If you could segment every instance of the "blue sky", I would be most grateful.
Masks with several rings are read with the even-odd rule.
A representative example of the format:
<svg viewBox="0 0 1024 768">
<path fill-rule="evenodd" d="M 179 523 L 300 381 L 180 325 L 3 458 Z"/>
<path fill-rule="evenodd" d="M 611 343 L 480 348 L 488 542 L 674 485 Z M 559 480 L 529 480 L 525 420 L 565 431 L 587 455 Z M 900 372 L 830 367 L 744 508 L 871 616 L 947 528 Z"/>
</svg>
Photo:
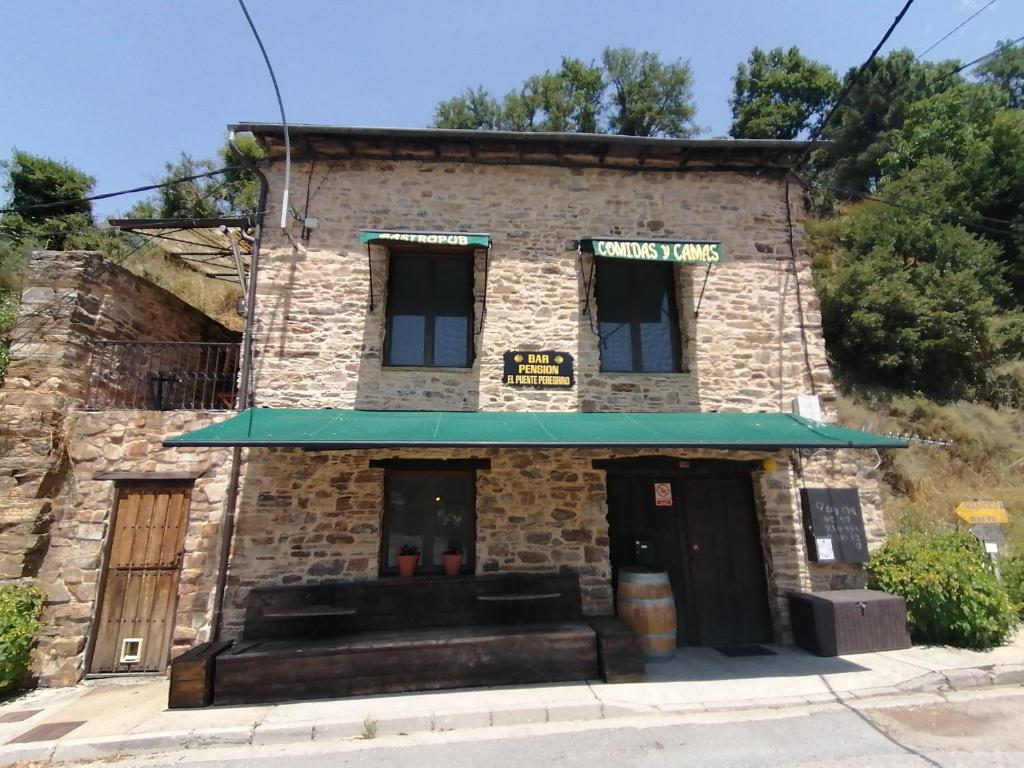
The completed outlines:
<svg viewBox="0 0 1024 768">
<path fill-rule="evenodd" d="M 569 0 L 418 0 L 246 0 L 275 66 L 290 121 L 357 126 L 423 127 L 431 121 L 435 104 L 469 86 L 483 85 L 500 96 L 532 74 L 557 67 L 562 54 L 593 60 L 607 44 L 654 51 L 667 60 L 688 59 L 694 71 L 698 121 L 707 136 L 726 134 L 730 120 L 728 101 L 734 69 L 753 47 L 795 46 L 842 72 L 864 60 L 905 0 L 636 0 L 628 2 Z M 12 147 L 68 161 L 96 177 L 100 193 L 159 181 L 165 163 L 184 150 L 198 157 L 211 156 L 222 143 L 228 122 L 278 119 L 276 101 L 259 52 L 235 0 L 5 0 L 0 32 L 4 63 L 0 86 L 0 156 L 7 157 Z M 997 40 L 1024 35 L 1024 1 L 1000 0 L 926 57 L 971 59 L 993 48 Z M 988 0 L 917 0 L 886 48 L 925 49 Z M 128 207 L 133 200 L 123 198 L 96 206 L 105 216 Z"/>
</svg>

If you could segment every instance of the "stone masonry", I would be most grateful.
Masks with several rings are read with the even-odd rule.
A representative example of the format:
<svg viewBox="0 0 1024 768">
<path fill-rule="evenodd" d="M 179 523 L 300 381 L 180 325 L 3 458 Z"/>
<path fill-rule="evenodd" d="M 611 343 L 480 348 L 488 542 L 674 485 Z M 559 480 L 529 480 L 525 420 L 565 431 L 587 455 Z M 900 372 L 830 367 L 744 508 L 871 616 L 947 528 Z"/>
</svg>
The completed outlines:
<svg viewBox="0 0 1024 768">
<path fill-rule="evenodd" d="M 371 156 L 372 137 L 325 162 L 295 159 L 292 184 L 310 182 L 309 214 L 320 221 L 310 240 L 298 249 L 299 227 L 293 224 L 288 242 L 272 225 L 265 230 L 256 309 L 254 395 L 258 406 L 419 410 L 706 411 L 787 412 L 796 394 L 821 395 L 829 419 L 833 395 L 807 253 L 802 247 L 799 206 L 779 179 L 759 172 L 659 171 L 533 163 L 513 154 L 498 162 L 419 159 Z M 26 325 L 16 338 L 15 361 L 1 400 L 5 413 L 0 479 L 4 526 L 0 554 L 5 578 L 35 577 L 47 585 L 48 603 L 35 664 L 43 684 L 68 684 L 83 675 L 115 490 L 104 471 L 196 472 L 173 641 L 175 652 L 208 638 L 221 522 L 231 464 L 228 450 L 161 448 L 163 438 L 201 427 L 227 415 L 208 412 L 83 411 L 89 341 L 98 338 L 222 340 L 222 329 L 179 301 L 89 254 L 38 254 L 24 302 Z M 567 570 L 579 574 L 587 613 L 612 611 L 605 472 L 592 468 L 594 459 L 665 455 L 686 459 L 771 460 L 752 475 L 777 641 L 790 640 L 786 592 L 862 585 L 861 567 L 808 563 L 799 502 L 800 485 L 859 486 L 871 547 L 883 539 L 875 452 L 823 451 L 811 454 L 692 450 L 461 449 L 340 451 L 256 448 L 245 451 L 225 609 L 225 637 L 238 635 L 247 593 L 255 587 L 379 577 L 385 470 L 369 466 L 373 459 L 488 458 L 491 468 L 476 472 L 476 572 Z M 405 229 L 491 233 L 493 248 L 474 252 L 475 357 L 468 370 L 383 367 L 389 252 L 359 245 L 360 229 Z M 674 265 L 684 372 L 672 375 L 601 373 L 593 258 L 572 245 L 579 239 L 600 235 L 721 241 L 727 261 L 710 269 Z M 502 354 L 508 350 L 565 350 L 574 356 L 577 385 L 569 390 L 512 388 L 501 384 Z M 278 221 L 282 164 L 271 161 L 268 222 Z"/>
<path fill-rule="evenodd" d="M 13 333 L 10 366 L 0 399 L 0 580 L 26 579 L 39 584 L 46 592 L 46 606 L 33 669 L 42 684 L 66 686 L 84 674 L 84 654 L 96 605 L 102 555 L 114 499 L 114 482 L 94 478 L 107 470 L 144 472 L 193 470 L 200 473 L 193 496 L 174 643 L 186 648 L 207 630 L 216 533 L 226 487 L 228 451 L 173 452 L 159 447 L 163 437 L 223 418 L 224 413 L 111 411 L 91 413 L 82 410 L 89 383 L 91 354 L 95 340 L 198 341 L 237 341 L 238 336 L 173 295 L 92 252 L 37 252 L 31 256 L 17 324 Z"/>
<path fill-rule="evenodd" d="M 255 388 L 260 406 L 443 410 L 722 411 L 788 411 L 795 395 L 814 391 L 828 404 L 833 395 L 807 253 L 802 247 L 799 205 L 789 211 L 796 223 L 790 248 L 785 183 L 772 178 L 735 173 L 660 173 L 530 166 L 353 159 L 292 167 L 298 179 L 311 172 L 315 191 L 308 210 L 321 224 L 303 251 L 269 233 L 259 287 Z M 457 458 L 462 451 L 318 453 L 253 450 L 240 508 L 229 596 L 229 626 L 237 629 L 246 592 L 253 586 L 378 576 L 383 471 L 368 468 L 369 459 L 383 456 Z M 477 478 L 477 571 L 570 568 L 580 574 L 588 613 L 611 611 L 604 473 L 591 469 L 591 459 L 617 456 L 584 451 L 470 451 L 492 459 L 492 467 Z M 386 248 L 358 246 L 359 229 L 391 229 L 490 232 L 494 247 L 475 252 L 476 353 L 472 369 L 401 369 L 382 366 L 388 259 Z M 703 268 L 675 266 L 685 373 L 664 375 L 600 373 L 592 257 L 565 245 L 589 235 L 720 240 L 728 261 L 711 269 L 705 288 Z M 874 456 L 833 450 L 812 456 L 777 455 L 778 469 L 754 477 L 777 639 L 789 639 L 786 591 L 863 585 L 861 567 L 808 563 L 801 524 L 799 485 L 859 486 L 872 548 L 883 538 Z M 513 388 L 501 385 L 502 353 L 509 349 L 559 349 L 574 354 L 578 385 L 569 391 Z M 752 454 L 676 451 L 677 457 L 768 458 Z M 269 167 L 271 209 L 279 198 L 280 168 Z M 634 450 L 633 456 L 666 452 Z"/>
</svg>

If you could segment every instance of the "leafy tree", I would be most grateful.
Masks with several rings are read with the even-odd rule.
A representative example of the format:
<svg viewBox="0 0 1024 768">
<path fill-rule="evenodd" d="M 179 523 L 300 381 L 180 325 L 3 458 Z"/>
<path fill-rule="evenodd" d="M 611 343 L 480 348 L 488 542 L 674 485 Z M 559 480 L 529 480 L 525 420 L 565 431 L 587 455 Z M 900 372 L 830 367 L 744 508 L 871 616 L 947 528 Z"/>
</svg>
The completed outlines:
<svg viewBox="0 0 1024 768">
<path fill-rule="evenodd" d="M 814 165 L 828 170 L 833 182 L 841 187 L 867 191 L 882 176 L 881 159 L 889 150 L 889 133 L 902 126 L 908 105 L 964 80 L 959 75 L 949 76 L 959 63 L 954 61 L 935 63 L 918 61 L 910 50 L 899 50 L 873 60 L 842 103 L 836 109 L 823 133 L 823 137 L 832 141 L 832 145 L 818 154 Z M 858 69 L 852 67 L 843 78 L 843 86 L 850 82 Z"/>
<path fill-rule="evenodd" d="M 497 130 L 505 129 L 501 105 L 480 86 L 475 89 L 468 88 L 460 95 L 439 103 L 435 111 L 434 126 L 440 128 Z"/>
<path fill-rule="evenodd" d="M 823 325 L 831 356 L 848 378 L 858 381 L 880 383 L 897 390 L 918 391 L 942 398 L 972 395 L 997 357 L 991 329 L 997 303 L 1007 295 L 998 246 L 934 215 L 956 210 L 958 194 L 948 179 L 950 164 L 947 158 L 932 158 L 884 187 L 885 197 L 895 205 L 875 203 L 857 206 L 820 236 L 815 278 L 821 300 Z"/>
<path fill-rule="evenodd" d="M 792 139 L 818 126 L 838 89 L 838 80 L 832 68 L 805 57 L 796 46 L 785 50 L 780 47 L 767 51 L 755 46 L 746 62 L 739 63 L 734 79 L 734 94 L 730 102 L 734 119 L 729 134 L 735 138 L 757 138 Z"/>
<path fill-rule="evenodd" d="M 1006 109 L 1006 94 L 993 85 L 960 83 L 944 91 L 908 105 L 903 125 L 889 135 L 889 151 L 880 161 L 884 179 L 897 179 L 912 169 L 941 157 L 946 160 L 940 187 L 945 194 L 932 205 L 949 210 L 947 216 L 963 222 L 969 228 L 1000 246 L 1017 303 L 1024 301 L 1024 213 L 1024 111 Z"/>
<path fill-rule="evenodd" d="M 129 216 L 135 218 L 212 218 L 254 214 L 258 205 L 259 179 L 246 168 L 247 163 L 240 159 L 226 143 L 218 152 L 219 160 L 197 160 L 183 151 L 179 160 L 165 165 L 166 173 L 163 183 L 186 178 L 221 168 L 227 169 L 223 175 L 210 176 L 161 187 L 152 197 L 137 204 L 129 212 Z M 259 161 L 264 155 L 255 139 L 249 136 L 239 136 L 235 143 L 248 161 Z"/>
<path fill-rule="evenodd" d="M 1011 41 L 1003 41 L 999 43 L 1000 51 L 997 55 L 986 60 L 977 67 L 976 72 L 982 82 L 999 87 L 1007 96 L 1010 106 L 1015 109 L 1024 109 L 1024 47 L 1015 47 Z"/>
<path fill-rule="evenodd" d="M 64 249 L 78 232 L 93 225 L 90 202 L 81 200 L 92 192 L 95 179 L 68 164 L 14 149 L 11 159 L 1 164 L 8 174 L 5 189 L 9 195 L 7 207 L 20 210 L 5 214 L 0 219 L 0 236 L 9 244 L 30 243 L 36 247 L 54 249 Z"/>
<path fill-rule="evenodd" d="M 629 48 L 604 48 L 602 60 L 612 91 L 610 95 L 611 110 L 608 116 L 608 126 L 611 133 L 640 136 L 689 137 L 699 132 L 694 120 L 696 109 L 692 97 L 693 76 L 689 64 L 680 60 L 669 64 L 663 63 L 655 53 L 639 52 Z"/>
<path fill-rule="evenodd" d="M 605 48 L 600 65 L 586 63 L 579 59 L 563 57 L 559 70 L 529 77 L 520 88 L 509 92 L 500 102 L 482 87 L 465 90 L 462 95 L 440 102 L 435 111 L 434 127 L 491 130 L 581 132 L 593 133 L 608 132 L 648 136 L 689 136 L 697 131 L 693 123 L 692 76 L 688 64 L 681 62 L 666 64 L 655 54 L 624 48 Z"/>
</svg>

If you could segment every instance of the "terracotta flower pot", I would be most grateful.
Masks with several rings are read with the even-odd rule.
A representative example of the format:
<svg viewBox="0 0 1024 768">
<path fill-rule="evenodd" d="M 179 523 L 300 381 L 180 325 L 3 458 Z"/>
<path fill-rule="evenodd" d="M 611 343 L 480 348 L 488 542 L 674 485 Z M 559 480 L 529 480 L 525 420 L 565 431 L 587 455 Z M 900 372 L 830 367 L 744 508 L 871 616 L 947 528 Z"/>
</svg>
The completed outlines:
<svg viewBox="0 0 1024 768">
<path fill-rule="evenodd" d="M 446 554 L 448 553 L 442 555 L 443 564 L 445 575 L 452 576 L 458 575 L 462 564 L 463 557 L 462 553 Z"/>
<path fill-rule="evenodd" d="M 399 574 L 402 577 L 413 577 L 420 556 L 418 555 L 398 555 L 397 559 Z"/>
</svg>

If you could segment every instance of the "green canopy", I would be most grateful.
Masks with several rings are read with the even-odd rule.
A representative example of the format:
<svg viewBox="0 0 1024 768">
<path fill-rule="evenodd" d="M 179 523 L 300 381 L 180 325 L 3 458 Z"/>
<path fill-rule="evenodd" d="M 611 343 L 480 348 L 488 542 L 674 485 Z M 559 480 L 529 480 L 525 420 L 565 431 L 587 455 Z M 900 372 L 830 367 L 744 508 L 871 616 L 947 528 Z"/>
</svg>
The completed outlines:
<svg viewBox="0 0 1024 768">
<path fill-rule="evenodd" d="M 483 248 L 489 248 L 491 244 L 491 236 L 485 233 L 444 232 L 395 230 L 361 230 L 359 236 L 360 243 L 385 244 L 392 242 L 406 242 L 430 245 L 465 246 Z"/>
<path fill-rule="evenodd" d="M 261 447 L 286 446 L 314 449 L 347 449 L 407 447 L 510 447 L 533 448 L 569 447 L 590 448 L 646 447 L 744 449 L 811 448 L 901 448 L 907 445 L 904 441 L 834 425 L 823 424 L 785 413 L 604 413 L 484 411 L 472 412 L 376 411 L 320 409 L 278 409 L 260 408 L 247 410 L 224 421 L 166 440 L 164 446 L 238 446 Z"/>
</svg>

